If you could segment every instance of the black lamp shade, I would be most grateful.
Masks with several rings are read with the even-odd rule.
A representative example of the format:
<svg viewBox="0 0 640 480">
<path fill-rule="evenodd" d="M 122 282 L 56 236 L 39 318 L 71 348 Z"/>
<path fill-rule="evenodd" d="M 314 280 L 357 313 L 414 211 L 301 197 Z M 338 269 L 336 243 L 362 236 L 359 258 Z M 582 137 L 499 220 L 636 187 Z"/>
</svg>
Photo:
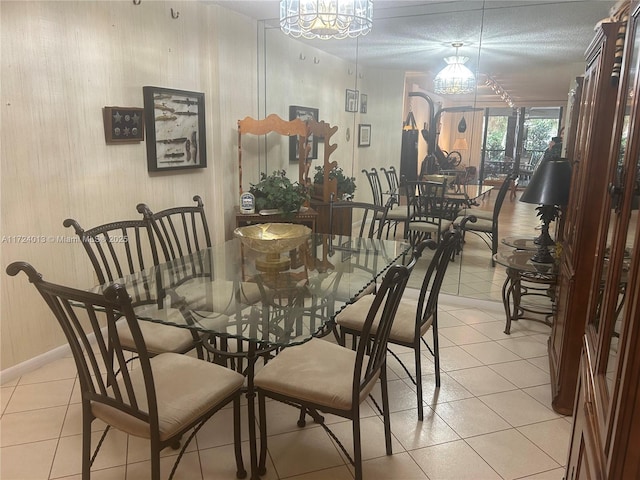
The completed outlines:
<svg viewBox="0 0 640 480">
<path fill-rule="evenodd" d="M 557 205 L 562 206 L 567 205 L 569 197 L 571 174 L 571 163 L 566 159 L 543 161 L 535 171 L 529 183 L 521 197 L 520 201 L 528 203 L 546 205 Z"/>
</svg>

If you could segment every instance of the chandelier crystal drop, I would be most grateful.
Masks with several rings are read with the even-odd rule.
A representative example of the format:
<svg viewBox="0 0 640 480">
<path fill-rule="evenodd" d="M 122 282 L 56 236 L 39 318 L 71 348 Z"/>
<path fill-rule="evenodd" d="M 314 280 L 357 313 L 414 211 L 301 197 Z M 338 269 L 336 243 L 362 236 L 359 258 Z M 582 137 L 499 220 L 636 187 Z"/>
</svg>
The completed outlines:
<svg viewBox="0 0 640 480">
<path fill-rule="evenodd" d="M 308 39 L 333 39 L 354 38 L 361 35 L 365 35 L 371 30 L 373 21 L 373 0 L 280 0 L 280 29 L 286 34 L 296 38 L 302 37 Z"/>
<path fill-rule="evenodd" d="M 444 59 L 448 65 L 438 73 L 434 80 L 434 92 L 437 94 L 451 95 L 472 93 L 476 87 L 476 81 L 475 76 L 471 70 L 464 65 L 470 58 L 458 55 L 458 48 L 462 46 L 462 43 L 454 43 L 452 44 L 456 49 L 456 55 Z"/>
</svg>

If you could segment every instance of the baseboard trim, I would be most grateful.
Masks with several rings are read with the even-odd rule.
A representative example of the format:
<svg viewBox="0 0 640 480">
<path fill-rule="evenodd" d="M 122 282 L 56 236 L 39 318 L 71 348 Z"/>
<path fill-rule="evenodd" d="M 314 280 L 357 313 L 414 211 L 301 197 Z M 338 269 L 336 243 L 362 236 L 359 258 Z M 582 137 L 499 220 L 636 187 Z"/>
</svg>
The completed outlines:
<svg viewBox="0 0 640 480">
<path fill-rule="evenodd" d="M 0 372 L 0 385 L 4 385 L 47 364 L 66 356 L 70 353 L 70 348 L 68 344 L 66 344 L 39 355 L 26 361 L 1 371 Z"/>
<path fill-rule="evenodd" d="M 444 293 L 440 293 L 438 298 L 439 304 L 463 308 L 473 308 L 496 313 L 504 313 L 504 307 L 502 303 L 497 301 L 477 299 L 467 297 L 463 297 Z M 419 290 L 414 288 L 407 287 L 405 291 L 405 295 L 410 298 L 417 299 L 419 295 Z"/>
</svg>

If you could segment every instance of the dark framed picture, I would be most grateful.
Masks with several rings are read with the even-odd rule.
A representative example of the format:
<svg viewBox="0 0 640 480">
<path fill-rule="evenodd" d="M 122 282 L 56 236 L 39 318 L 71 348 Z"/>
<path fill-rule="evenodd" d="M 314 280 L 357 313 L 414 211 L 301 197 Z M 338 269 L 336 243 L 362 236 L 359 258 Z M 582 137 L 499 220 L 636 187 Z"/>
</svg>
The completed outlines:
<svg viewBox="0 0 640 480">
<path fill-rule="evenodd" d="M 371 145 L 371 124 L 358 124 L 358 147 L 367 147 Z"/>
<path fill-rule="evenodd" d="M 115 144 L 136 143 L 144 140 L 144 129 L 143 108 L 106 106 L 103 109 L 103 118 L 105 133 L 105 140 L 107 144 Z"/>
<path fill-rule="evenodd" d="M 319 121 L 319 110 L 320 109 L 300 106 L 289 106 L 289 120 L 293 120 L 298 118 L 306 122 L 307 120 L 312 119 Z M 299 161 L 299 156 L 298 149 L 299 145 L 297 136 L 289 136 L 289 161 L 292 163 Z M 318 143 L 319 139 L 314 137 L 313 135 L 309 135 L 308 141 L 311 146 L 307 159 L 308 160 L 318 159 Z"/>
<path fill-rule="evenodd" d="M 360 97 L 360 113 L 365 114 L 367 113 L 367 104 L 368 98 L 367 94 L 361 94 Z"/>
<path fill-rule="evenodd" d="M 148 171 L 163 171 L 196 168 L 203 168 L 207 167 L 206 148 L 204 93 L 179 90 L 149 86 L 144 86 L 143 90 L 145 122 L 147 134 L 146 138 Z"/>
<path fill-rule="evenodd" d="M 350 112 L 358 112 L 359 94 L 358 90 L 346 89 L 345 100 L 345 111 Z"/>
</svg>

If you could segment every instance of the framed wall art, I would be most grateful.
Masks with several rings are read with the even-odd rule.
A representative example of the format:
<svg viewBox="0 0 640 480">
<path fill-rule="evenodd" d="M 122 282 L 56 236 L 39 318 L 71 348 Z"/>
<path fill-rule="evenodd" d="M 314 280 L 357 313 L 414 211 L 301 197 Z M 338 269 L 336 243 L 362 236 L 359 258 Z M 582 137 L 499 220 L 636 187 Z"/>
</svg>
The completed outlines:
<svg viewBox="0 0 640 480">
<path fill-rule="evenodd" d="M 204 93 L 179 90 L 149 86 L 144 86 L 143 90 L 145 123 L 147 134 L 146 138 L 148 171 L 163 171 L 196 168 L 203 168 L 207 167 L 206 149 Z"/>
<path fill-rule="evenodd" d="M 307 120 L 312 119 L 319 121 L 319 110 L 320 109 L 300 106 L 289 106 L 289 120 L 294 120 L 298 118 L 306 122 Z M 299 145 L 297 136 L 294 135 L 289 137 L 289 159 L 290 163 L 297 163 L 299 158 L 298 150 Z M 318 159 L 318 138 L 310 135 L 307 141 L 311 143 L 311 148 L 307 160 Z"/>
<path fill-rule="evenodd" d="M 103 109 L 103 119 L 105 134 L 105 140 L 107 144 L 115 144 L 136 143 L 144 140 L 144 128 L 143 109 L 134 107 L 125 107 L 105 106 Z"/>
<path fill-rule="evenodd" d="M 367 106 L 368 98 L 367 94 L 361 94 L 360 97 L 360 113 L 365 114 L 367 113 Z"/>
<path fill-rule="evenodd" d="M 367 147 L 371 145 L 371 124 L 359 124 L 358 137 L 358 147 Z"/>
<path fill-rule="evenodd" d="M 345 111 L 350 112 L 358 112 L 359 94 L 358 90 L 346 89 L 345 100 Z"/>
</svg>

